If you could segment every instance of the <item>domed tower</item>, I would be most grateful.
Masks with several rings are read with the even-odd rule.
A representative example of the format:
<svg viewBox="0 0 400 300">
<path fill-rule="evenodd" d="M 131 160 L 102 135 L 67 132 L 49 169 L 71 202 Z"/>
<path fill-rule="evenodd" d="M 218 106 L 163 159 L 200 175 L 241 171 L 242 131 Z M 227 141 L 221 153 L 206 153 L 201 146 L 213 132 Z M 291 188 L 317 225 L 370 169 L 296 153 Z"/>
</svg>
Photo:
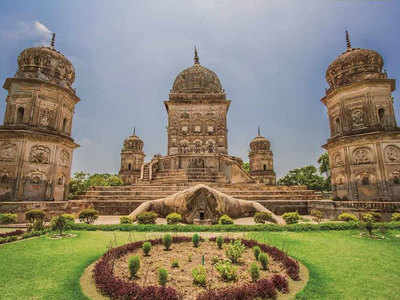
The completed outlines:
<svg viewBox="0 0 400 300">
<path fill-rule="evenodd" d="M 258 181 L 258 182 L 267 184 L 268 185 L 276 185 L 276 176 L 273 167 L 273 154 L 270 148 L 270 142 L 264 137 L 260 135 L 260 129 L 258 129 L 258 136 L 253 139 L 250 143 L 249 161 L 250 167 L 250 175 Z"/>
<path fill-rule="evenodd" d="M 169 95 L 169 100 L 164 102 L 168 113 L 168 155 L 185 154 L 228 153 L 227 136 L 226 117 L 230 102 L 227 98 L 218 77 L 214 72 L 200 65 L 197 51 L 195 48 L 194 65 L 180 72 L 174 81 L 172 89 Z"/>
<path fill-rule="evenodd" d="M 21 201 L 66 200 L 68 191 L 73 150 L 78 146 L 71 137 L 71 128 L 75 105 L 80 100 L 72 87 L 75 77 L 74 67 L 69 60 L 54 47 L 55 33 L 53 35 L 50 47 L 40 46 L 23 50 L 18 58 L 18 70 L 13 78 L 7 78 L 3 86 L 8 91 L 4 121 L 4 125 L 0 126 L 0 200 Z"/>
<path fill-rule="evenodd" d="M 326 79 L 329 84 L 325 97 L 320 100 L 326 105 L 329 119 L 331 135 L 327 143 L 323 147 L 328 150 L 330 162 L 333 193 L 336 199 L 360 201 L 387 201 L 400 199 L 400 131 L 396 124 L 392 93 L 395 89 L 395 79 L 389 79 L 383 68 L 384 61 L 380 54 L 373 50 L 354 48 L 351 45 L 348 33 L 346 30 L 347 50 L 331 63 L 326 72 Z"/>
<path fill-rule="evenodd" d="M 143 147 L 144 143 L 135 133 L 135 128 L 133 134 L 133 135 L 125 139 L 121 153 L 121 167 L 119 173 L 121 178 L 125 184 L 132 184 L 137 183 L 137 181 L 140 177 L 141 173 L 141 169 L 144 162 L 145 155 L 143 151 Z"/>
</svg>

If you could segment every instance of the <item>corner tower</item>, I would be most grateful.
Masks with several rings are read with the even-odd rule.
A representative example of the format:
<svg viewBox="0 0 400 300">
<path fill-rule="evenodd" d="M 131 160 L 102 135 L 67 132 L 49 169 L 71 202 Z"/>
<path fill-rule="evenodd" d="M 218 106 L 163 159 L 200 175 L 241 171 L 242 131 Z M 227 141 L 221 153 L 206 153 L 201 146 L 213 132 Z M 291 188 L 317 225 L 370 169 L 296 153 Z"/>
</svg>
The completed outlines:
<svg viewBox="0 0 400 300">
<path fill-rule="evenodd" d="M 50 47 L 36 47 L 23 50 L 18 58 L 18 70 L 14 77 L 7 78 L 3 86 L 8 92 L 4 122 L 0 129 L 0 200 L 7 201 L 24 201 L 67 200 L 73 150 L 78 146 L 71 137 L 71 130 L 75 104 L 80 100 L 72 87 L 75 77 L 74 67 L 66 57 L 54 48 L 55 34 L 53 35 Z"/>
<path fill-rule="evenodd" d="M 336 199 L 360 201 L 383 201 L 400 200 L 400 130 L 397 126 L 394 113 L 392 93 L 395 89 L 395 80 L 389 78 L 383 68 L 384 61 L 380 54 L 373 50 L 353 48 L 346 30 L 347 49 L 327 68 L 326 79 L 330 87 L 326 91 L 326 95 L 320 100 L 326 105 L 329 119 L 331 135 L 327 143 L 323 147 L 328 150 L 330 162 L 333 194 Z"/>
<path fill-rule="evenodd" d="M 270 148 L 270 142 L 264 137 L 260 135 L 260 128 L 258 128 L 258 135 L 250 143 L 249 161 L 250 169 L 250 175 L 254 178 L 259 182 L 269 185 L 276 185 L 276 177 L 273 166 L 273 154 Z"/>
<path fill-rule="evenodd" d="M 141 175 L 141 170 L 144 160 L 145 155 L 143 151 L 143 147 L 144 143 L 135 133 L 135 129 L 134 128 L 133 135 L 127 138 L 124 142 L 123 147 L 121 151 L 121 166 L 119 174 L 125 185 L 126 184 L 133 184 L 137 182 Z"/>
<path fill-rule="evenodd" d="M 168 155 L 182 154 L 217 153 L 222 153 L 226 154 L 228 151 L 226 119 L 230 101 L 226 99 L 225 91 L 223 90 L 218 76 L 212 71 L 200 65 L 197 51 L 195 47 L 194 65 L 186 69 L 179 73 L 175 80 L 169 95 L 169 100 L 164 102 L 168 113 Z"/>
</svg>

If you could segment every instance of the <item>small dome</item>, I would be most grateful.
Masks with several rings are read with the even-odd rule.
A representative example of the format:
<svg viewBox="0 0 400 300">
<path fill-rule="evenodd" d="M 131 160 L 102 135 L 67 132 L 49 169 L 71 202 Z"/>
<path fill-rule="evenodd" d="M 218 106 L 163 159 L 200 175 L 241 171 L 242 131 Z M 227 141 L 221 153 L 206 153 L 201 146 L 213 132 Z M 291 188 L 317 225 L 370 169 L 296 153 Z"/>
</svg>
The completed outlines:
<svg viewBox="0 0 400 300">
<path fill-rule="evenodd" d="M 250 147 L 251 151 L 269 151 L 270 149 L 270 144 L 269 140 L 264 137 L 260 135 L 259 135 L 253 139 L 250 143 Z"/>
<path fill-rule="evenodd" d="M 139 137 L 135 135 L 135 131 L 132 136 L 131 136 L 124 140 L 123 150 L 127 151 L 131 151 L 142 152 L 144 143 L 143 142 Z"/>
<path fill-rule="evenodd" d="M 386 74 L 382 72 L 384 61 L 380 54 L 373 50 L 357 48 L 352 48 L 350 42 L 347 31 L 346 33 L 347 41 L 347 50 L 334 60 L 329 66 L 326 72 L 326 78 L 331 90 L 343 86 L 356 82 L 369 79 L 378 79 L 387 78 Z"/>
<path fill-rule="evenodd" d="M 194 94 L 198 93 L 219 94 L 224 94 L 220 81 L 216 73 L 200 65 L 199 58 L 197 54 L 197 50 L 195 49 L 194 65 L 186 69 L 179 73 L 175 80 L 172 88 L 171 93 L 187 93 Z"/>
<path fill-rule="evenodd" d="M 52 46 L 48 47 L 43 46 L 28 48 L 22 51 L 18 58 L 18 70 L 15 76 L 18 78 L 30 78 L 42 80 L 61 86 L 65 88 L 70 88 L 75 79 L 75 71 L 73 66 L 68 59 L 54 48 L 54 35 L 52 41 Z"/>
</svg>

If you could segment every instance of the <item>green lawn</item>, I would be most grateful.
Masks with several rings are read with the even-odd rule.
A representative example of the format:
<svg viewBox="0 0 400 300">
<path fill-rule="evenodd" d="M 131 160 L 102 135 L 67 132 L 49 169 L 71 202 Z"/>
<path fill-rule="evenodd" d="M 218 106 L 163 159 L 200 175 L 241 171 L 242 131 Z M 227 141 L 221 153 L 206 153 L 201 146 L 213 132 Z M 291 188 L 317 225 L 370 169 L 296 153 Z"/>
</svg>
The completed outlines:
<svg viewBox="0 0 400 300">
<path fill-rule="evenodd" d="M 379 240 L 359 239 L 357 231 L 324 231 L 322 232 L 270 232 L 250 233 L 249 236 L 288 250 L 289 254 L 303 262 L 310 270 L 310 281 L 306 288 L 298 297 L 302 299 L 400 299 L 400 238 L 395 238 L 394 234 L 399 235 L 399 231 L 393 231 L 389 240 Z M 52 240 L 47 237 L 40 237 L 0 246 L 0 299 L 86 299 L 82 294 L 79 287 L 79 279 L 86 266 L 98 258 L 107 248 L 111 241 L 121 244 L 137 239 L 143 239 L 155 234 L 119 232 L 97 232 L 76 231 L 77 237 L 59 240 Z"/>
</svg>

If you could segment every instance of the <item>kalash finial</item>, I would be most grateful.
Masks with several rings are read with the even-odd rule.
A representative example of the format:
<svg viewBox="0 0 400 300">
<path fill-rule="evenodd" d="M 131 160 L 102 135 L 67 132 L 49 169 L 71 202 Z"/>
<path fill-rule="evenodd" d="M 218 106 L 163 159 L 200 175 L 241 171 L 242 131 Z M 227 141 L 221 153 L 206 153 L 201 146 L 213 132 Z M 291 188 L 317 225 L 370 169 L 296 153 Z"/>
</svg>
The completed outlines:
<svg viewBox="0 0 400 300">
<path fill-rule="evenodd" d="M 136 128 L 137 127 L 134 127 L 133 132 L 133 136 L 137 135 L 135 134 Z"/>
<path fill-rule="evenodd" d="M 51 48 L 53 48 L 54 50 L 55 46 L 55 35 L 57 34 L 53 33 L 52 34 L 51 43 L 50 44 Z"/>
<path fill-rule="evenodd" d="M 345 33 L 346 31 L 346 42 L 347 48 L 348 50 L 352 48 L 351 46 L 350 35 L 349 37 L 349 33 L 346 29 Z"/>
<path fill-rule="evenodd" d="M 196 46 L 194 48 L 194 64 L 199 64 L 199 58 Z"/>
<path fill-rule="evenodd" d="M 258 136 L 261 136 L 260 131 L 260 126 L 258 126 Z"/>
</svg>

